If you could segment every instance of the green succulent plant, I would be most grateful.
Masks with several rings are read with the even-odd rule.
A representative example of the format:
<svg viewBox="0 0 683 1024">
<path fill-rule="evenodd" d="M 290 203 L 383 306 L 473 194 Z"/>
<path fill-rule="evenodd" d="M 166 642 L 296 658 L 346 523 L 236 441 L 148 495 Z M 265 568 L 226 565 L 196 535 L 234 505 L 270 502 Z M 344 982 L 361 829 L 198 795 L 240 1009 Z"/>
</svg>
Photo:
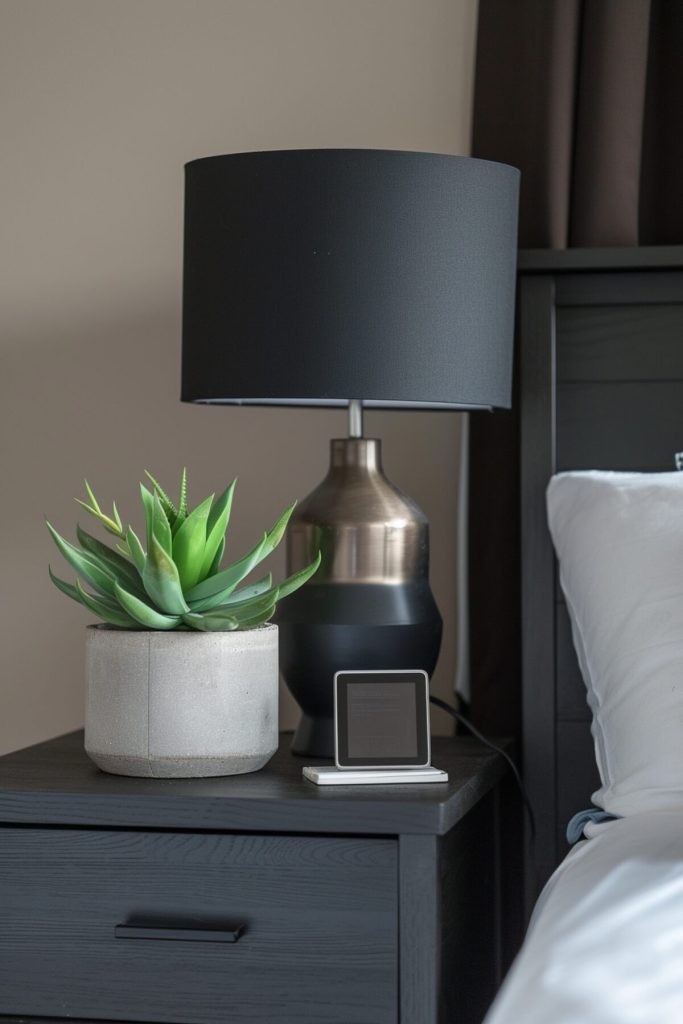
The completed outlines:
<svg viewBox="0 0 683 1024">
<path fill-rule="evenodd" d="M 311 564 L 274 586 L 270 573 L 252 584 L 240 586 L 248 575 L 273 551 L 282 538 L 296 503 L 290 506 L 248 554 L 221 569 L 236 480 L 217 499 L 213 494 L 189 511 L 187 499 L 187 475 L 183 469 L 177 508 L 157 481 L 147 472 L 152 489 L 140 484 L 146 527 L 146 550 L 130 524 L 125 529 L 114 501 L 111 517 L 103 512 L 87 480 L 85 485 L 89 501 L 75 500 L 119 541 L 114 549 L 77 527 L 78 547 L 68 542 L 47 521 L 47 526 L 60 552 L 78 575 L 75 585 L 58 578 L 49 567 L 50 577 L 58 589 L 96 614 L 106 624 L 123 629 L 227 631 L 252 629 L 268 621 L 278 602 L 300 587 L 314 574 L 320 563 L 320 553 Z"/>
</svg>

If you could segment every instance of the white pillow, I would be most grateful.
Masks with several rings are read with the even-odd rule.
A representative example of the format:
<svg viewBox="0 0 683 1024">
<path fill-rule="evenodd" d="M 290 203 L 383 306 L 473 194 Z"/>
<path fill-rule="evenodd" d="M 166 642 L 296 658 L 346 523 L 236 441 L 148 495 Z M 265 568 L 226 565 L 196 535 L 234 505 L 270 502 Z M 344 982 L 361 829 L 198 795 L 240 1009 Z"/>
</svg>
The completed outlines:
<svg viewBox="0 0 683 1024">
<path fill-rule="evenodd" d="M 593 715 L 592 731 L 602 786 L 592 797 L 597 805 L 619 816 L 644 811 L 683 807 L 683 472 L 652 474 L 589 472 L 562 473 L 552 478 L 547 493 L 549 526 L 560 564 L 560 581 L 567 601 L 578 658 Z"/>
</svg>

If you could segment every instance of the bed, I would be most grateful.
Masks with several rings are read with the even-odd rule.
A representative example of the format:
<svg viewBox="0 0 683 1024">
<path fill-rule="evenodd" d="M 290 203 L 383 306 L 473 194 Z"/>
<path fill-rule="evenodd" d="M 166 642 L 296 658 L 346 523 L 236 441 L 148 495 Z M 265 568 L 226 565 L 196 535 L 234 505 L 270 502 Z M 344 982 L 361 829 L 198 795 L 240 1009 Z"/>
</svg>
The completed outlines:
<svg viewBox="0 0 683 1024">
<path fill-rule="evenodd" d="M 570 851 L 564 834 L 570 817 L 591 804 L 591 795 L 600 788 L 586 689 L 578 663 L 576 607 L 570 616 L 547 521 L 546 493 L 551 476 L 590 470 L 662 475 L 674 469 L 674 455 L 683 448 L 683 247 L 527 252 L 520 256 L 518 422 L 514 443 L 519 460 L 519 516 L 521 595 L 510 585 L 507 611 L 513 621 L 521 609 L 521 752 L 526 783 L 536 818 L 536 839 L 525 858 L 523 886 L 527 918 L 533 912 L 527 937 L 486 1024 L 636 1022 L 683 1021 L 683 804 L 669 778 L 651 809 L 648 796 L 620 803 L 619 789 L 601 786 L 623 817 L 587 827 L 588 836 Z M 631 722 L 632 735 L 642 747 L 640 768 L 652 775 L 661 751 L 646 757 L 654 722 Z M 498 495 L 497 508 L 506 501 L 514 518 L 515 488 Z M 562 560 L 563 573 L 571 577 L 577 543 Z M 585 498 L 588 529 L 593 530 L 594 501 L 592 491 Z M 683 474 L 672 474 L 665 487 L 683 490 Z M 618 701 L 621 715 L 638 707 L 636 689 L 630 703 Z M 656 620 L 683 634 L 683 628 L 658 611 Z M 683 753 L 683 671 L 678 722 Z M 683 561 L 680 594 L 666 592 L 683 612 Z M 612 607 L 598 587 L 593 608 Z M 627 478 L 598 477 L 597 484 L 621 485 Z M 608 531 L 603 537 L 596 558 L 613 545 Z M 589 650 L 588 672 L 600 663 Z M 512 647 L 502 655 L 511 662 L 517 654 Z M 488 621 L 491 644 L 497 623 Z M 618 501 L 630 508 L 621 488 Z M 683 771 L 677 787 L 683 791 Z"/>
</svg>

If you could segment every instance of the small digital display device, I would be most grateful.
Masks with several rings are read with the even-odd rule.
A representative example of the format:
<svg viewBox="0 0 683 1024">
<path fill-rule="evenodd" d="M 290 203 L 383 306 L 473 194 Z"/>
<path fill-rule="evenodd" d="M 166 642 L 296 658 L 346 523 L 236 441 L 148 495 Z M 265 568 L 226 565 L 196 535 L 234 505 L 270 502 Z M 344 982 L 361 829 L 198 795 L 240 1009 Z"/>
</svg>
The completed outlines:
<svg viewBox="0 0 683 1024">
<path fill-rule="evenodd" d="M 335 759 L 337 767 L 342 770 L 373 768 L 391 769 L 424 768 L 430 766 L 429 683 L 427 673 L 423 671 L 376 670 L 372 671 L 339 671 L 334 676 L 335 737 Z"/>
</svg>

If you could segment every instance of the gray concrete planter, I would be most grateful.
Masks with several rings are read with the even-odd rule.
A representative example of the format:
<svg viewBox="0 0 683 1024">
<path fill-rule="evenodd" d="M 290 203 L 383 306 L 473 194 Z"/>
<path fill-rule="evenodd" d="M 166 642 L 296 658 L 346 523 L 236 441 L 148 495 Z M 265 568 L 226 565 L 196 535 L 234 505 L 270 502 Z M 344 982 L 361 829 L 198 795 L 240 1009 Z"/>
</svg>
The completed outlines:
<svg viewBox="0 0 683 1024">
<path fill-rule="evenodd" d="M 255 771 L 263 767 L 278 749 L 278 626 L 270 625 L 242 632 L 185 632 L 123 631 L 95 625 L 86 629 L 86 704 L 85 749 L 90 758 L 103 770 L 115 774 L 163 778 L 231 775 Z"/>
</svg>

